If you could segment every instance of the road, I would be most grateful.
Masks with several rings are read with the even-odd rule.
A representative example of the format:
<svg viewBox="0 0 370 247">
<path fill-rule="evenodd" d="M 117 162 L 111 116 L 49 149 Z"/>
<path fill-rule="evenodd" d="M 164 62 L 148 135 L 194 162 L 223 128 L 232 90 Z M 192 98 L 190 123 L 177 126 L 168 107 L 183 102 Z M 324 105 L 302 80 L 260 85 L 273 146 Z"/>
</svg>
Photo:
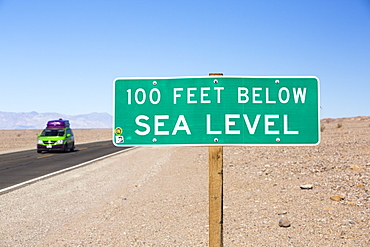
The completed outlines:
<svg viewBox="0 0 370 247">
<path fill-rule="evenodd" d="M 17 184 L 61 170 L 107 155 L 123 150 L 128 148 L 115 147 L 111 141 L 103 141 L 77 145 L 75 151 L 66 153 L 48 152 L 43 152 L 42 154 L 38 154 L 36 150 L 30 150 L 4 154 L 0 154 L 0 190 Z"/>
</svg>

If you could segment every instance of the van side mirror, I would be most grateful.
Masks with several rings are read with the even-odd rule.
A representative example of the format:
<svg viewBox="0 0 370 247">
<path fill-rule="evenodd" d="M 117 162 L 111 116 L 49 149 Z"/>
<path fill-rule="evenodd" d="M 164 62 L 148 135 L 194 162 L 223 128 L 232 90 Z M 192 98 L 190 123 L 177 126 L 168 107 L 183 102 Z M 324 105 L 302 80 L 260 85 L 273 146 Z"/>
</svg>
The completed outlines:
<svg viewBox="0 0 370 247">
<path fill-rule="evenodd" d="M 67 137 L 70 137 L 71 135 L 72 134 L 67 134 Z"/>
</svg>

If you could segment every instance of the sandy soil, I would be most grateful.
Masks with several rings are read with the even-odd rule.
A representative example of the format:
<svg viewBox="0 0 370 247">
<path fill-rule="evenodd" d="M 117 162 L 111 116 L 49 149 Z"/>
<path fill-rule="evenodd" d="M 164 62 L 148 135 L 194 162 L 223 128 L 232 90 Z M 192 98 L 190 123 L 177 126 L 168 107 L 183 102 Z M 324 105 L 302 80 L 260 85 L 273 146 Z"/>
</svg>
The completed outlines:
<svg viewBox="0 0 370 247">
<path fill-rule="evenodd" d="M 0 246 L 208 246 L 208 147 L 149 147 L 135 149 L 72 171 L 44 180 L 0 196 Z M 323 120 L 321 145 L 308 147 L 224 147 L 224 246 L 370 246 L 370 198 L 369 193 L 370 179 L 370 118 L 354 118 L 350 119 Z M 280 221 L 290 226 L 284 227 L 278 225 Z"/>
</svg>

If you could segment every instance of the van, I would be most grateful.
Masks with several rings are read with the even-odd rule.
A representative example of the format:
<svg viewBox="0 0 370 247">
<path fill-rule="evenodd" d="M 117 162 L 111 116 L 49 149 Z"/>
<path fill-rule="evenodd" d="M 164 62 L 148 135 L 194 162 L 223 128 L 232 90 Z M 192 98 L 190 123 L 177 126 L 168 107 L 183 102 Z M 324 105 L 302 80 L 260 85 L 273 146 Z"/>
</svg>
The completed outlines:
<svg viewBox="0 0 370 247">
<path fill-rule="evenodd" d="M 74 151 L 75 147 L 74 142 L 74 136 L 72 130 L 70 126 L 69 120 L 64 120 L 60 118 L 59 120 L 52 120 L 47 122 L 47 126 L 42 132 L 42 133 L 38 135 L 37 146 L 37 153 L 41 153 L 43 151 L 61 151 L 63 152 Z"/>
</svg>

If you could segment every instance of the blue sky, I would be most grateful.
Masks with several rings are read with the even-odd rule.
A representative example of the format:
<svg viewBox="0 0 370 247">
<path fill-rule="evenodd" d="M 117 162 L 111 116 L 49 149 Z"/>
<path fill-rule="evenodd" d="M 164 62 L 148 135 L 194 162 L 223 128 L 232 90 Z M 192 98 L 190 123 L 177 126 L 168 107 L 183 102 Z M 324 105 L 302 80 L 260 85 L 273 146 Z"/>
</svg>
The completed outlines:
<svg viewBox="0 0 370 247">
<path fill-rule="evenodd" d="M 204 76 L 211 72 L 222 72 L 226 75 L 255 76 L 318 76 L 321 83 L 321 118 L 334 118 L 364 115 L 370 116 L 370 0 L 339 0 L 281 1 L 263 0 L 259 1 L 225 0 L 190 0 L 182 1 L 158 0 L 154 1 L 142 0 L 103 1 L 65 0 L 0 0 L 0 111 L 11 112 L 55 112 L 72 115 L 96 112 L 107 112 L 112 114 L 112 81 L 118 77 Z"/>
</svg>

